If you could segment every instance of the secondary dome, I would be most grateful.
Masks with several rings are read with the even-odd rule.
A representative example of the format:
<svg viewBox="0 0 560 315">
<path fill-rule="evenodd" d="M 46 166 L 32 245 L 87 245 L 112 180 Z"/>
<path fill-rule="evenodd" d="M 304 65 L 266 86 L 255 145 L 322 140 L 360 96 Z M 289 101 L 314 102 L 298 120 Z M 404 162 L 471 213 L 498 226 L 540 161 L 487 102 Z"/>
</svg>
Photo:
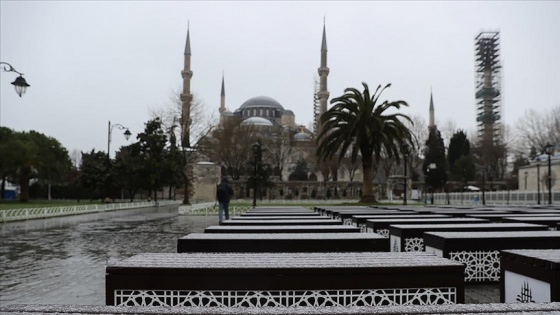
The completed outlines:
<svg viewBox="0 0 560 315">
<path fill-rule="evenodd" d="M 283 111 L 284 109 L 282 105 L 277 101 L 272 98 L 265 96 L 257 96 L 259 97 L 254 97 L 249 99 L 242 104 L 239 109 L 258 108 L 271 108 L 278 109 Z"/>
<path fill-rule="evenodd" d="M 311 140 L 311 136 L 309 134 L 302 132 L 298 132 L 300 133 L 295 134 L 293 140 L 296 141 L 309 141 Z"/>
<path fill-rule="evenodd" d="M 245 125 L 264 126 L 273 126 L 272 122 L 265 118 L 259 117 L 252 117 L 248 118 L 241 123 L 241 125 Z"/>
</svg>

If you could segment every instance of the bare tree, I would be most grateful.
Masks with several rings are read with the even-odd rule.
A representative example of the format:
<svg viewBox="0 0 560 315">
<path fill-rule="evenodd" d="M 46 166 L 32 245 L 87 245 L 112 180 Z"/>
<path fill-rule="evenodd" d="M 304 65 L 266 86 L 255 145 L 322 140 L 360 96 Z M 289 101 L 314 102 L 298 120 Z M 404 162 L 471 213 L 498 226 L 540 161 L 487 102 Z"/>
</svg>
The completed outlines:
<svg viewBox="0 0 560 315">
<path fill-rule="evenodd" d="M 278 176 L 282 182 L 282 173 L 289 159 L 292 152 L 292 144 L 290 140 L 292 138 L 291 131 L 287 128 L 276 126 L 273 131 L 270 138 L 262 139 L 264 145 L 268 151 L 267 155 L 274 170 L 274 175 Z"/>
<path fill-rule="evenodd" d="M 458 130 L 457 124 L 455 121 L 451 120 L 446 120 L 440 128 L 438 128 L 440 131 L 445 145 L 448 146 L 451 138 Z"/>
<path fill-rule="evenodd" d="M 241 124 L 241 119 L 236 117 L 231 117 L 230 119 L 224 120 L 223 124 L 211 132 L 211 136 L 204 139 L 202 148 L 203 152 L 209 156 L 211 160 L 216 162 L 225 167 L 232 178 L 238 180 L 244 171 L 244 167 L 252 154 L 252 147 L 257 139 L 257 135 L 255 131 L 255 126 L 251 125 L 245 125 Z"/>
<path fill-rule="evenodd" d="M 180 89 L 171 94 L 167 103 L 158 108 L 150 109 L 150 114 L 153 119 L 157 118 L 161 121 L 162 127 L 169 135 L 169 139 L 173 139 L 173 145 L 180 145 L 181 158 L 177 161 L 183 171 L 181 175 L 184 192 L 184 197 L 183 204 L 190 204 L 189 198 L 194 193 L 192 190 L 192 172 L 194 163 L 201 158 L 202 149 L 201 144 L 214 127 L 212 123 L 213 114 L 205 110 L 204 102 L 195 95 L 193 97 L 190 108 L 190 121 L 189 132 L 183 132 L 182 127 L 182 103 L 180 97 Z M 189 139 L 190 143 L 183 145 L 184 141 L 181 137 L 185 134 L 189 135 Z"/>
<path fill-rule="evenodd" d="M 405 120 L 405 123 L 411 132 L 412 136 L 412 145 L 410 149 L 410 154 L 409 165 L 410 169 L 414 170 L 418 170 L 421 166 L 423 161 L 423 154 L 425 145 L 429 134 L 429 130 L 425 120 L 422 116 L 418 115 L 413 115 L 410 122 Z"/>
<path fill-rule="evenodd" d="M 349 177 L 350 181 L 353 181 L 355 174 L 356 170 L 360 169 L 362 167 L 361 160 L 361 156 L 360 156 L 356 159 L 355 163 L 352 163 L 352 159 L 350 158 L 349 154 L 346 154 L 344 158 L 341 161 L 341 165 L 345 166 L 349 173 Z M 375 178 L 378 169 L 377 165 L 377 161 L 375 161 L 375 168 L 373 169 L 373 173 L 372 178 Z"/>
<path fill-rule="evenodd" d="M 211 122 L 215 121 L 215 113 L 209 112 L 203 101 L 195 93 L 191 102 L 190 114 L 191 122 L 190 129 L 191 147 L 194 143 L 198 143 L 204 136 L 208 134 L 209 130 L 214 128 L 216 126 Z M 174 130 L 178 139 L 181 139 L 181 128 L 172 128 L 180 122 L 182 114 L 182 102 L 180 98 L 181 89 L 178 89 L 169 95 L 169 100 L 164 105 L 157 108 L 150 108 L 150 115 L 152 118 L 159 117 L 162 123 L 162 127 L 166 130 Z"/>
<path fill-rule="evenodd" d="M 382 149 L 380 162 L 382 169 L 383 169 L 386 180 L 389 178 L 393 169 L 396 165 L 396 160 L 393 158 L 387 156 L 386 152 Z M 378 168 L 376 165 L 374 168 L 376 171 Z"/>
<path fill-rule="evenodd" d="M 73 149 L 69 154 L 72 165 L 78 169 L 81 163 L 82 152 L 81 151 L 77 149 Z"/>
<path fill-rule="evenodd" d="M 560 105 L 558 105 L 546 111 L 538 112 L 534 109 L 530 109 L 526 111 L 522 118 L 519 119 L 516 124 L 517 142 L 517 150 L 526 152 L 528 154 L 533 147 L 538 152 L 542 152 L 547 143 L 554 144 L 560 144 Z"/>
</svg>

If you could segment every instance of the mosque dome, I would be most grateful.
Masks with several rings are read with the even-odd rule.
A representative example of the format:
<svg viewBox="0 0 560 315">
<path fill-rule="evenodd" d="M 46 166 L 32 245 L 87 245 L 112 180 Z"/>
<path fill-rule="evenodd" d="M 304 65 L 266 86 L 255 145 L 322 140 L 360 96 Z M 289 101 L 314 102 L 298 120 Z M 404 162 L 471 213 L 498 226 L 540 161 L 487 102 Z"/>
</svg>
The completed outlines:
<svg viewBox="0 0 560 315">
<path fill-rule="evenodd" d="M 300 142 L 305 141 L 309 141 L 311 140 L 311 136 L 309 134 L 302 132 L 298 132 L 300 133 L 295 134 L 293 138 L 294 141 Z"/>
<path fill-rule="evenodd" d="M 283 111 L 284 109 L 282 105 L 277 101 L 272 98 L 265 96 L 260 96 L 256 97 L 253 97 L 246 101 L 241 105 L 239 109 L 258 108 L 268 108 L 275 109 Z"/>
<path fill-rule="evenodd" d="M 227 110 L 223 112 L 223 116 L 229 116 L 227 117 L 232 116 L 234 115 L 231 111 Z"/>
<path fill-rule="evenodd" d="M 259 117 L 251 117 L 246 119 L 240 124 L 243 125 L 263 126 L 273 126 L 272 122 L 269 120 L 265 118 Z"/>
<path fill-rule="evenodd" d="M 284 116 L 285 115 L 295 116 L 292 110 L 285 110 L 284 112 Z"/>
</svg>

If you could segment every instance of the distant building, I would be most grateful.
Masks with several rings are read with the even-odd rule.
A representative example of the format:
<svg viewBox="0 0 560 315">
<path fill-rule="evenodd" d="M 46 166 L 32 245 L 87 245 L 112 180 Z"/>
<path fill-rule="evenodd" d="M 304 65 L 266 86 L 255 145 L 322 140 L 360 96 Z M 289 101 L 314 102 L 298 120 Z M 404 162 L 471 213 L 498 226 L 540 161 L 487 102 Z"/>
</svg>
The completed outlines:
<svg viewBox="0 0 560 315">
<path fill-rule="evenodd" d="M 541 154 L 534 158 L 529 165 L 520 167 L 518 171 L 518 185 L 520 191 L 526 191 L 541 192 L 541 202 L 544 203 L 543 198 L 544 194 L 548 194 L 548 154 Z M 557 144 L 551 157 L 552 192 L 557 194 L 560 189 L 560 145 Z"/>
</svg>

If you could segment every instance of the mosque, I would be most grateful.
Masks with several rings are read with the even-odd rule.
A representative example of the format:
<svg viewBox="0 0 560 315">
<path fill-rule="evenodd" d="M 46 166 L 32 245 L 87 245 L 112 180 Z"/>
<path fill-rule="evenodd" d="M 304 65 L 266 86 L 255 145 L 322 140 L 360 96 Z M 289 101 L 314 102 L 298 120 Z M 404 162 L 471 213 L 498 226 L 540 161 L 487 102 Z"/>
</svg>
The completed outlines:
<svg viewBox="0 0 560 315">
<path fill-rule="evenodd" d="M 312 192 L 320 195 L 321 191 L 320 187 L 313 187 L 322 185 L 324 195 L 329 188 L 327 182 L 334 178 L 339 182 L 356 182 L 355 187 L 350 194 L 355 195 L 361 184 L 361 168 L 350 172 L 345 165 L 340 165 L 333 176 L 326 177 L 317 167 L 315 154 L 316 144 L 315 139 L 319 132 L 319 118 L 327 109 L 329 94 L 327 87 L 327 79 L 329 72 L 327 65 L 327 51 L 326 28 L 324 24 L 320 53 L 320 65 L 318 69 L 319 78 L 314 93 L 314 102 L 309 107 L 313 112 L 314 121 L 312 130 L 296 123 L 296 118 L 293 111 L 285 107 L 272 97 L 268 96 L 255 96 L 247 100 L 232 112 L 226 108 L 225 103 L 226 98 L 224 78 L 222 76 L 221 94 L 219 112 L 221 125 L 225 120 L 236 118 L 241 120 L 241 124 L 254 126 L 258 131 L 262 139 L 268 139 L 280 136 L 282 144 L 288 149 L 289 154 L 283 163 L 282 174 L 276 180 L 276 195 L 283 195 L 294 189 L 308 194 L 312 198 Z M 187 34 L 184 56 L 184 67 L 181 72 L 183 79 L 183 89 L 181 95 L 183 117 L 190 117 L 190 107 L 192 99 L 190 84 L 193 73 L 191 69 L 191 52 L 189 30 Z M 307 163 L 309 183 L 302 187 L 294 188 L 287 187 L 290 174 L 297 162 L 303 159 Z M 189 133 L 190 119 L 184 119 L 182 129 L 184 133 L 182 138 L 189 142 Z"/>
</svg>

